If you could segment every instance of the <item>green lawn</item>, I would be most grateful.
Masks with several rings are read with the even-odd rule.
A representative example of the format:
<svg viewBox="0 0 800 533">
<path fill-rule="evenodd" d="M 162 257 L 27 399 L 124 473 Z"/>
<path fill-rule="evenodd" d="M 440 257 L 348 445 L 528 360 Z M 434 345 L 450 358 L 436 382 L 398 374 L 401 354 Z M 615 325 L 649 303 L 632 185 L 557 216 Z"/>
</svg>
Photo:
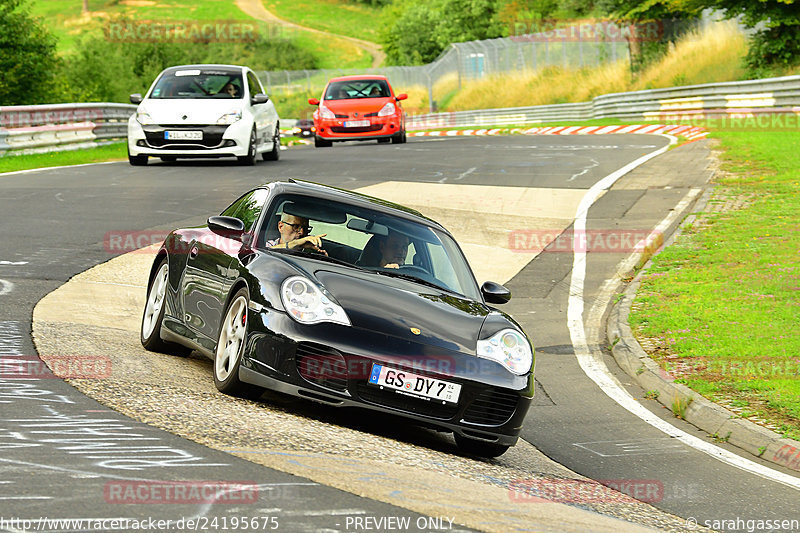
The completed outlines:
<svg viewBox="0 0 800 533">
<path fill-rule="evenodd" d="M 124 16 L 137 20 L 170 21 L 247 21 L 254 20 L 238 8 L 233 0 L 195 0 L 191 2 L 183 0 L 89 0 L 90 18 L 81 14 L 81 0 L 31 0 L 31 14 L 41 17 L 47 27 L 58 39 L 58 52 L 67 54 L 76 48 L 78 38 L 87 33 L 103 33 L 109 18 Z M 374 19 L 379 9 L 342 2 L 329 2 L 320 3 L 307 1 L 297 7 L 288 2 L 278 2 L 286 5 L 281 17 L 288 21 L 341 34 L 357 36 L 359 29 Z M 371 57 L 349 42 L 334 38 L 325 39 L 311 32 L 292 29 L 270 29 L 259 21 L 259 31 L 291 39 L 317 57 L 321 68 L 363 68 L 371 66 Z M 295 17 L 302 17 L 307 11 L 310 18 L 307 24 Z M 330 27 L 320 24 L 328 16 L 332 17 Z M 361 35 L 363 39 L 370 40 L 370 35 Z"/>
<path fill-rule="evenodd" d="M 82 2 L 78 0 L 65 1 L 61 0 L 33 0 L 30 5 L 32 14 L 43 18 L 48 28 L 59 40 L 58 51 L 68 51 L 74 49 L 77 37 L 87 31 L 102 31 L 106 18 L 124 15 L 137 20 L 196 20 L 200 21 L 219 20 L 253 20 L 236 7 L 234 2 L 207 0 L 198 0 L 191 2 L 183 0 L 167 0 L 132 2 L 126 2 L 118 0 L 89 0 L 89 9 L 92 14 L 91 18 L 83 17 L 81 11 Z"/>
<path fill-rule="evenodd" d="M 631 323 L 638 335 L 654 339 L 658 347 L 656 357 L 662 366 L 687 385 L 712 400 L 727 405 L 745 417 L 764 420 L 779 433 L 800 440 L 800 310 L 800 159 L 797 155 L 800 132 L 729 132 L 714 132 L 711 137 L 720 139 L 725 170 L 732 173 L 716 179 L 717 187 L 713 202 L 729 201 L 733 198 L 747 199 L 747 207 L 703 216 L 704 221 L 686 230 L 676 243 L 659 254 L 643 280 L 636 302 L 638 308 L 631 315 Z"/>
<path fill-rule="evenodd" d="M 265 0 L 264 4 L 266 8 L 280 18 L 308 27 L 377 43 L 377 33 L 376 20 L 382 9 L 367 4 L 355 3 L 344 0 Z"/>
<path fill-rule="evenodd" d="M 127 159 L 127 149 L 125 141 L 88 149 L 25 155 L 15 155 L 0 157 L 0 173 L 31 169 L 111 161 Z"/>
</svg>

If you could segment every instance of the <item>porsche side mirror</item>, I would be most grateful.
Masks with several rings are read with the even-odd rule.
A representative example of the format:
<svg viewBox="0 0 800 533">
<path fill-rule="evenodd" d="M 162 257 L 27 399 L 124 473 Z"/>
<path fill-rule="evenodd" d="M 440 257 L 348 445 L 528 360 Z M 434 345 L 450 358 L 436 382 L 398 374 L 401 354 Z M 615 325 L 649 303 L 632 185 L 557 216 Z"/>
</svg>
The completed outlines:
<svg viewBox="0 0 800 533">
<path fill-rule="evenodd" d="M 261 93 L 254 95 L 251 99 L 251 104 L 253 105 L 257 105 L 266 103 L 269 99 L 269 96 L 265 94 Z"/>
<path fill-rule="evenodd" d="M 319 105 L 321 101 L 315 98 L 310 98 L 309 97 L 308 102 L 310 105 Z"/>
<path fill-rule="evenodd" d="M 402 93 L 398 95 L 397 94 L 396 99 L 397 101 L 404 100 L 408 98 L 408 96 L 406 93 Z"/>
<path fill-rule="evenodd" d="M 208 218 L 207 222 L 209 229 L 216 233 L 226 237 L 240 240 L 243 234 L 245 229 L 243 221 L 235 217 L 221 216 L 213 216 Z"/>
<path fill-rule="evenodd" d="M 133 93 L 135 94 L 131 94 L 129 98 L 131 103 L 134 104 L 140 104 L 143 100 L 143 96 L 139 93 Z"/>
<path fill-rule="evenodd" d="M 504 304 L 510 300 L 512 295 L 510 290 L 504 286 L 491 281 L 486 281 L 481 287 L 481 292 L 484 298 L 487 303 Z"/>
</svg>

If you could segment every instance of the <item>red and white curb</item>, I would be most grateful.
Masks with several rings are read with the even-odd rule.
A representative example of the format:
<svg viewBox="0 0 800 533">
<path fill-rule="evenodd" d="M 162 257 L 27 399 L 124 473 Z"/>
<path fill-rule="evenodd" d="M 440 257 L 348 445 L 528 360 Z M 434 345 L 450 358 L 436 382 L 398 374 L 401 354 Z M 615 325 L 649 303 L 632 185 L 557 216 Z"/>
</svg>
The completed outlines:
<svg viewBox="0 0 800 533">
<path fill-rule="evenodd" d="M 408 136 L 421 137 L 476 136 L 507 134 L 546 135 L 587 135 L 610 134 L 660 134 L 679 135 L 689 140 L 696 140 L 704 137 L 709 134 L 706 129 L 698 126 L 678 125 L 610 125 L 608 126 L 559 126 L 551 127 L 515 128 L 511 129 L 505 128 L 466 130 L 441 130 L 409 132 Z"/>
</svg>

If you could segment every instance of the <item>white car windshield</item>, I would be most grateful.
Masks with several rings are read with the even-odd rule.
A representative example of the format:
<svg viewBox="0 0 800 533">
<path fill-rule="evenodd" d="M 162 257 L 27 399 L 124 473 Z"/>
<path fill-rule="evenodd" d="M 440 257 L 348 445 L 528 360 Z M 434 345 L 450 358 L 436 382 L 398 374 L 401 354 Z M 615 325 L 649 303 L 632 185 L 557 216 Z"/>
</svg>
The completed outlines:
<svg viewBox="0 0 800 533">
<path fill-rule="evenodd" d="M 242 75 L 241 71 L 221 69 L 194 69 L 177 70 L 164 73 L 158 80 L 149 97 L 153 99 L 241 99 L 244 95 Z"/>
<path fill-rule="evenodd" d="M 282 253 L 292 252 L 278 245 L 281 237 L 279 224 L 295 226 L 305 235 L 322 235 L 323 249 L 328 253 L 327 257 L 316 256 L 323 260 L 330 260 L 387 275 L 401 277 L 446 290 L 479 301 L 480 295 L 473 275 L 460 249 L 449 235 L 434 227 L 359 206 L 304 196 L 282 195 L 273 201 L 261 228 L 257 245 Z M 301 237 L 300 233 L 291 237 Z"/>
</svg>

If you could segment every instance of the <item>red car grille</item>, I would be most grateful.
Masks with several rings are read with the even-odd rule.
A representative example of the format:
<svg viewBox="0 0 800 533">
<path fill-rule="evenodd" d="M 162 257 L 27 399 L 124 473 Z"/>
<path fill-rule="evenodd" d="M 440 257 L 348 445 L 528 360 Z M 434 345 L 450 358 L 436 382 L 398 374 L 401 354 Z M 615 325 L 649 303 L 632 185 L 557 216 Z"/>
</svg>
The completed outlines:
<svg viewBox="0 0 800 533">
<path fill-rule="evenodd" d="M 336 133 L 361 133 L 378 131 L 382 129 L 384 125 L 382 124 L 374 124 L 369 126 L 363 127 L 342 127 L 336 126 L 328 128 L 333 132 Z"/>
</svg>

